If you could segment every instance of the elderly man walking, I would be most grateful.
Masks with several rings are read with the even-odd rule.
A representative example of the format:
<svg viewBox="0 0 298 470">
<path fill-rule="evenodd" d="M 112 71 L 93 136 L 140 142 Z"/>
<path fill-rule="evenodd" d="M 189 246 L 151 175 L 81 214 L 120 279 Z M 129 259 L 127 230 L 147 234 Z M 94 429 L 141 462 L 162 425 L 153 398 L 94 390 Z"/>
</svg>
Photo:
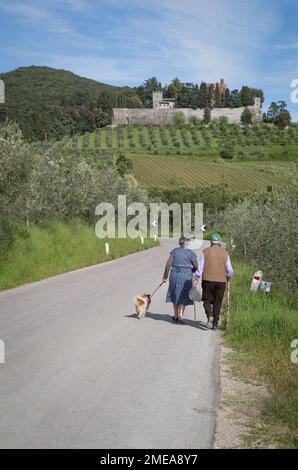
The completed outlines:
<svg viewBox="0 0 298 470">
<path fill-rule="evenodd" d="M 221 246 L 221 236 L 217 233 L 213 233 L 211 236 L 211 246 L 202 252 L 199 261 L 198 267 L 194 276 L 194 283 L 196 284 L 202 275 L 202 298 L 204 307 L 207 317 L 207 325 L 209 329 L 216 330 L 218 326 L 221 308 L 227 281 L 233 276 L 233 270 L 228 252 Z"/>
</svg>

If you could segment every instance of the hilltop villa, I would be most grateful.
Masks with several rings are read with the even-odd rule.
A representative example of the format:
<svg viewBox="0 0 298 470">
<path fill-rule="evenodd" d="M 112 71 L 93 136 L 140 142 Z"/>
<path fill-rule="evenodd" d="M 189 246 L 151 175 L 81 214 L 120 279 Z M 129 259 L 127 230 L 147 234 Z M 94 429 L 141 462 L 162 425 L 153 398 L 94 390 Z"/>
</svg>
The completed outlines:
<svg viewBox="0 0 298 470">
<path fill-rule="evenodd" d="M 175 99 L 169 98 L 163 98 L 163 91 L 154 91 L 152 96 L 153 108 L 113 108 L 113 124 L 114 126 L 132 123 L 139 124 L 171 124 L 175 113 L 183 113 L 187 122 L 193 115 L 202 120 L 204 116 L 204 109 L 199 108 L 195 110 L 188 108 L 175 108 Z M 237 108 L 215 108 L 211 109 L 211 119 L 222 117 L 226 117 L 230 123 L 240 123 L 242 114 L 245 108 L 239 107 Z M 248 107 L 252 114 L 252 118 L 253 122 L 260 122 L 262 118 L 261 107 L 261 98 L 255 97 L 254 105 Z M 221 98 L 225 95 L 226 86 L 223 78 L 218 84 Z M 208 83 L 207 87 L 213 91 L 216 89 L 217 83 Z"/>
</svg>

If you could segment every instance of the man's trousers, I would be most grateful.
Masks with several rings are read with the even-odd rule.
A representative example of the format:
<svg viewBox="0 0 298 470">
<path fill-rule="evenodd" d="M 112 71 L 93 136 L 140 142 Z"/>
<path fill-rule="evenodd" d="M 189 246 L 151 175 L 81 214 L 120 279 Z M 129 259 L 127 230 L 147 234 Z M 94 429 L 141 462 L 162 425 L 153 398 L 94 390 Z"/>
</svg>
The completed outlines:
<svg viewBox="0 0 298 470">
<path fill-rule="evenodd" d="M 224 295 L 226 284 L 225 282 L 202 281 L 202 296 L 203 304 L 206 314 L 208 318 L 213 317 L 213 324 L 217 325 L 219 321 L 220 313 Z"/>
</svg>

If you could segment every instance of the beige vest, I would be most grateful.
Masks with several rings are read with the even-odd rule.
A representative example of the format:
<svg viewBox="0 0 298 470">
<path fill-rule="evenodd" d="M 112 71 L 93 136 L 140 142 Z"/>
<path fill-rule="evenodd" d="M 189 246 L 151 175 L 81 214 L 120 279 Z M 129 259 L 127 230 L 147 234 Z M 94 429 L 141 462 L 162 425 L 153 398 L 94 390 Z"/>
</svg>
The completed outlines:
<svg viewBox="0 0 298 470">
<path fill-rule="evenodd" d="M 204 265 L 204 269 L 202 279 L 207 281 L 220 282 L 226 282 L 227 275 L 226 264 L 229 255 L 227 251 L 218 245 L 214 245 L 204 250 L 203 250 L 205 261 Z"/>
</svg>

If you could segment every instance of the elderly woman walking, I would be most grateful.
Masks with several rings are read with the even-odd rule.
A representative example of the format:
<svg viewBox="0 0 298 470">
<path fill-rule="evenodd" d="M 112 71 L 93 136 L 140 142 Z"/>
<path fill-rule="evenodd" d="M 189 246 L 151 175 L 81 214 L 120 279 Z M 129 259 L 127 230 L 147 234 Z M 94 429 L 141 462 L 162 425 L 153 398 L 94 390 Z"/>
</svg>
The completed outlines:
<svg viewBox="0 0 298 470">
<path fill-rule="evenodd" d="M 166 282 L 170 271 L 171 270 L 169 281 L 169 286 L 166 299 L 166 302 L 173 302 L 174 315 L 172 318 L 175 322 L 184 323 L 183 321 L 185 306 L 194 304 L 189 298 L 189 291 L 192 286 L 192 273 L 198 266 L 196 253 L 188 248 L 190 238 L 186 236 L 182 236 L 179 240 L 179 245 L 181 245 L 170 252 L 170 256 L 166 264 L 163 277 L 163 281 Z"/>
</svg>

